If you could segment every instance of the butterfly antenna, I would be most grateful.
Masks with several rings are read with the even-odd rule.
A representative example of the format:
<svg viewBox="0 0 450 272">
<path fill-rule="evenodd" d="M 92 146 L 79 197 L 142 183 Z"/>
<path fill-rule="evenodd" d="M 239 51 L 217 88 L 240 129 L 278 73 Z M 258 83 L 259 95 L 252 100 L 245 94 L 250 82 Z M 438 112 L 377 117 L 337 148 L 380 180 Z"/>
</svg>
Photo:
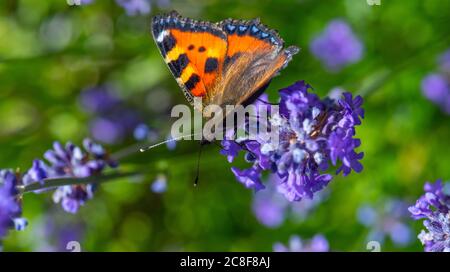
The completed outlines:
<svg viewBox="0 0 450 272">
<path fill-rule="evenodd" d="M 185 137 L 191 137 L 196 135 L 198 134 L 191 134 L 187 135 L 183 135 L 175 138 L 173 138 L 154 144 L 144 148 L 140 148 L 139 150 L 140 152 L 144 152 L 154 148 L 161 145 L 171 142 L 180 140 L 184 138 Z"/>
<path fill-rule="evenodd" d="M 280 103 L 274 103 L 260 99 L 261 98 L 256 99 L 260 102 L 261 102 L 267 105 L 280 105 Z"/>
</svg>

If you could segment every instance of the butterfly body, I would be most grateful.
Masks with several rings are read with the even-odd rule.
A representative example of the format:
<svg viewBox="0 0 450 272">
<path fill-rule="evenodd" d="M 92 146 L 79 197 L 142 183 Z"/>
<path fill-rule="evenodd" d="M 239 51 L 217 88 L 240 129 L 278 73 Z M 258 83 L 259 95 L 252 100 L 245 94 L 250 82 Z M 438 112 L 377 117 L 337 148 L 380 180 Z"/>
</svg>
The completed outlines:
<svg viewBox="0 0 450 272">
<path fill-rule="evenodd" d="M 202 106 L 198 110 L 208 105 L 214 104 L 223 108 L 227 105 L 238 105 L 245 104 L 261 90 L 267 86 L 270 81 L 291 59 L 299 50 L 297 47 L 292 46 L 285 49 L 283 41 L 276 32 L 261 24 L 258 19 L 247 21 L 228 19 L 218 23 L 204 22 L 182 17 L 175 12 L 169 14 L 154 17 L 152 23 L 152 34 L 161 53 L 170 70 L 176 79 L 188 101 L 192 104 L 195 97 L 202 97 Z"/>
</svg>

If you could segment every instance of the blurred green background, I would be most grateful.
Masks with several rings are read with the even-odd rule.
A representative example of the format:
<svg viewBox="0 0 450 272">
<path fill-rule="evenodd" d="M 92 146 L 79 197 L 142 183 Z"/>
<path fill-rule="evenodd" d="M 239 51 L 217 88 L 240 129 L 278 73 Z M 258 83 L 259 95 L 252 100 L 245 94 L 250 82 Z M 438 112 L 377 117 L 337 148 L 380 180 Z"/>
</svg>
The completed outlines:
<svg viewBox="0 0 450 272">
<path fill-rule="evenodd" d="M 81 107 L 79 96 L 85 87 L 109 84 L 114 86 L 119 97 L 142 115 L 146 124 L 157 129 L 161 140 L 170 132 L 170 106 L 187 102 L 163 61 L 149 33 L 151 15 L 175 9 L 184 16 L 217 22 L 228 17 L 246 19 L 258 17 L 267 25 L 278 30 L 287 44 L 300 46 L 302 50 L 282 73 L 273 80 L 267 92 L 273 100 L 277 98 L 277 90 L 300 80 L 306 80 L 322 98 L 336 86 L 364 95 L 366 116 L 356 133 L 362 142 L 364 172 L 346 177 L 338 176 L 329 184 L 329 196 L 301 221 L 288 219 L 277 228 L 269 228 L 259 223 L 252 211 L 253 193 L 237 182 L 230 170 L 231 166 L 215 145 L 205 146 L 201 162 L 199 187 L 193 187 L 199 142 L 180 141 L 173 151 L 163 146 L 144 153 L 135 153 L 121 160 L 121 169 L 141 171 L 146 174 L 138 178 L 119 180 L 103 184 L 94 197 L 75 215 L 65 213 L 60 206 L 52 203 L 51 194 L 26 194 L 23 201 L 24 216 L 29 220 L 29 226 L 22 232 L 11 231 L 4 241 L 4 251 L 64 250 L 64 245 L 59 246 L 64 233 L 72 231 L 84 251 L 270 251 L 276 241 L 286 243 L 293 233 L 308 238 L 320 232 L 328 239 L 332 251 L 366 251 L 366 241 L 371 229 L 357 222 L 357 210 L 364 204 L 378 206 L 387 199 L 400 199 L 412 204 L 422 192 L 423 182 L 450 177 L 449 117 L 421 94 L 420 83 L 425 75 L 436 68 L 436 57 L 450 46 L 450 1 L 422 1 L 382 0 L 380 6 L 370 6 L 363 0 L 324 1 L 310 0 L 185 1 L 173 0 L 163 9 L 154 4 L 150 15 L 129 16 L 113 1 L 99 1 L 83 6 L 70 6 L 63 0 L 1 0 L 0 6 L 0 168 L 28 169 L 33 159 L 41 157 L 54 141 L 81 143 L 83 138 L 90 135 L 88 123 L 92 116 Z M 328 73 L 309 51 L 309 42 L 334 18 L 344 18 L 364 44 L 365 49 L 363 59 L 337 73 Z M 412 243 L 401 248 L 387 238 L 382 245 L 382 251 L 423 251 L 417 236 L 422 224 L 407 218 L 404 222 L 413 229 Z M 150 190 L 150 185 L 158 174 L 166 174 L 168 187 L 164 194 L 156 194 Z M 105 145 L 114 153 L 137 143 L 131 136 L 119 143 Z M 162 99 L 167 106 L 155 110 L 155 100 Z M 242 158 L 233 165 L 246 166 Z"/>
</svg>

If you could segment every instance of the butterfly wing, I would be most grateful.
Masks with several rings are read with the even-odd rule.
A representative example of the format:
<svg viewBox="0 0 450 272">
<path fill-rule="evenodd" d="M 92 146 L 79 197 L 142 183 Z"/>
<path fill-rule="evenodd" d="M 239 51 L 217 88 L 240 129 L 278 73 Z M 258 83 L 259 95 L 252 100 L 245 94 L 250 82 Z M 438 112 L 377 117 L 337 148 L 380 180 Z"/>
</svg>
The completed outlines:
<svg viewBox="0 0 450 272">
<path fill-rule="evenodd" d="M 188 101 L 192 104 L 194 97 L 206 97 L 211 91 L 219 80 L 222 71 L 227 49 L 227 37 L 225 32 L 217 25 L 212 23 L 192 20 L 192 19 L 182 17 L 175 12 L 161 16 L 155 16 L 152 21 L 152 30 L 153 36 L 162 55 L 169 68 L 183 91 Z"/>
<path fill-rule="evenodd" d="M 284 42 L 277 32 L 268 28 L 257 19 L 249 21 L 245 21 L 228 19 L 219 23 L 222 29 L 227 35 L 227 48 L 221 80 L 214 90 L 216 91 L 213 96 L 210 103 L 221 105 L 229 105 L 244 104 L 261 89 L 268 85 L 270 81 L 281 69 L 285 67 L 292 58 L 299 50 L 297 47 L 292 46 L 283 50 Z"/>
<path fill-rule="evenodd" d="M 193 97 L 202 97 L 203 105 L 215 104 L 222 106 L 243 104 L 247 102 L 269 83 L 272 78 L 289 62 L 294 54 L 298 52 L 298 47 L 291 47 L 283 49 L 284 43 L 277 33 L 260 23 L 258 19 L 246 21 L 228 19 L 217 24 L 193 20 L 189 18 L 183 18 L 175 12 L 169 14 L 154 17 L 152 23 L 152 34 L 164 59 L 190 103 L 193 104 Z"/>
</svg>

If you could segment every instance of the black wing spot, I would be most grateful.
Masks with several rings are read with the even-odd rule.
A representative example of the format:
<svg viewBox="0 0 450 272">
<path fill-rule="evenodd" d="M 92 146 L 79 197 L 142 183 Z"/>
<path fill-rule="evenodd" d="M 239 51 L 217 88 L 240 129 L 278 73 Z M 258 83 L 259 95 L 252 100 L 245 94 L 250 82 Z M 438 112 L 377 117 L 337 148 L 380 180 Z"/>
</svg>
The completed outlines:
<svg viewBox="0 0 450 272">
<path fill-rule="evenodd" d="M 200 82 L 200 78 L 199 75 L 198 75 L 194 73 L 195 74 L 192 74 L 188 80 L 184 84 L 187 89 L 190 90 L 194 89 L 197 83 Z"/>
<path fill-rule="evenodd" d="M 206 48 L 204 46 L 200 46 L 202 47 L 199 47 L 198 52 L 202 52 L 206 51 Z"/>
<path fill-rule="evenodd" d="M 178 58 L 176 60 L 172 61 L 167 65 L 172 68 L 173 74 L 174 72 L 175 77 L 180 77 L 183 71 L 187 66 L 189 62 L 189 60 L 186 54 L 180 54 Z"/>
<path fill-rule="evenodd" d="M 208 57 L 205 63 L 204 73 L 210 73 L 216 71 L 218 67 L 218 60 L 219 59 L 210 57 L 209 59 Z"/>
<path fill-rule="evenodd" d="M 238 52 L 233 55 L 231 56 L 226 56 L 225 60 L 224 61 L 224 66 L 226 67 L 234 63 L 241 55 L 242 54 Z"/>
<path fill-rule="evenodd" d="M 160 45 L 161 49 L 165 56 L 168 52 L 169 52 L 175 47 L 176 43 L 176 39 L 170 34 L 170 35 L 165 36 L 163 40 Z"/>
<path fill-rule="evenodd" d="M 195 49 L 195 46 L 192 44 L 188 46 L 188 50 L 192 50 Z"/>
</svg>

